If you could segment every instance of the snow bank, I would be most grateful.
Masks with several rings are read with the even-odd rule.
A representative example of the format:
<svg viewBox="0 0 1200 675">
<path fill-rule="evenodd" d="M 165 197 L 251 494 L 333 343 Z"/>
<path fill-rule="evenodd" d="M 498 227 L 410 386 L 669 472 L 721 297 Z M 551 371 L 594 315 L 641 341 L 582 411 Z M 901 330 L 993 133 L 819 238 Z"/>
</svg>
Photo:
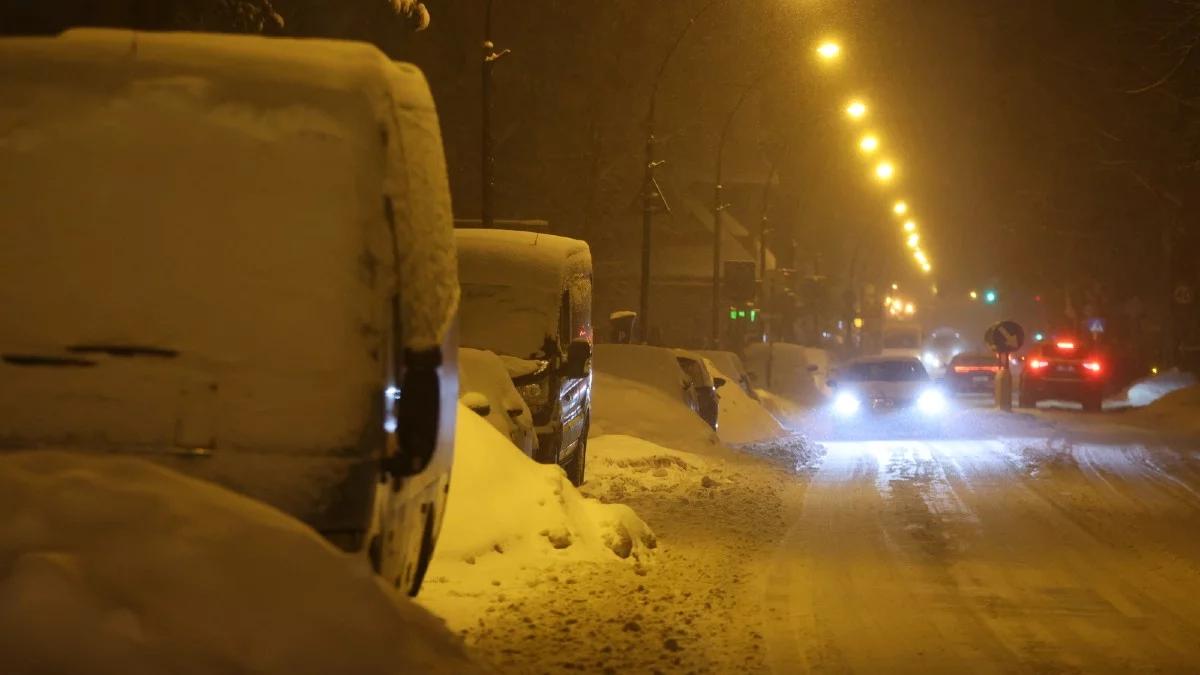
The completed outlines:
<svg viewBox="0 0 1200 675">
<path fill-rule="evenodd" d="M 714 377 L 720 377 L 726 379 L 726 384 L 718 390 L 719 397 L 718 434 L 722 441 L 729 444 L 740 444 L 765 441 L 783 436 L 785 432 L 778 420 L 771 415 L 759 402 L 753 399 L 739 386 L 736 374 L 728 374 L 709 359 L 705 359 L 706 365 Z"/>
<path fill-rule="evenodd" d="M 1182 372 L 1177 369 L 1172 369 L 1162 373 L 1139 380 L 1114 399 L 1127 401 L 1131 406 L 1138 407 L 1148 406 L 1170 393 L 1196 384 L 1196 379 L 1194 375 Z"/>
<path fill-rule="evenodd" d="M 1117 418 L 1121 422 L 1153 430 L 1158 435 L 1193 435 L 1200 434 L 1200 385 L 1193 385 L 1173 390 L 1144 407 L 1132 409 Z"/>
<path fill-rule="evenodd" d="M 262 504 L 139 460 L 81 455 L 47 450 L 0 455 L 0 620 L 0 662 L 5 673 L 246 673 L 292 675 L 307 673 L 475 673 L 456 640 L 426 611 L 384 589 L 361 559 L 341 555 L 305 526 Z"/>
<path fill-rule="evenodd" d="M 642 559 L 656 544 L 654 535 L 629 507 L 617 504 L 603 504 L 583 497 L 558 466 L 534 463 L 480 417 L 460 408 L 458 419 L 453 480 L 443 527 L 431 575 L 444 574 L 446 564 L 487 565 L 490 569 L 506 565 L 525 565 L 546 558 L 588 560 Z"/>
<path fill-rule="evenodd" d="M 593 390 L 591 420 L 591 435 L 622 434 L 646 439 L 665 446 L 696 452 L 712 452 L 720 445 L 717 435 L 687 404 L 684 399 L 685 377 L 670 349 L 642 345 L 596 344 L 593 362 Z"/>
<path fill-rule="evenodd" d="M 827 351 L 786 343 L 755 343 L 745 347 L 745 365 L 752 377 L 757 388 L 766 389 L 799 405 L 809 407 L 819 405 L 829 394 L 827 380 L 832 360 Z M 814 372 L 809 371 L 810 366 L 815 368 Z"/>
</svg>

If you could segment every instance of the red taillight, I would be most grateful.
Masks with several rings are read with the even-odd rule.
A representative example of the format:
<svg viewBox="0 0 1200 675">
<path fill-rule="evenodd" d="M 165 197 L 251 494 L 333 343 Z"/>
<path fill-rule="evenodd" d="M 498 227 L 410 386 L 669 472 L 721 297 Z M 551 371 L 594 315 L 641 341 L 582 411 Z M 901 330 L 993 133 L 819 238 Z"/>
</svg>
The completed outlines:
<svg viewBox="0 0 1200 675">
<path fill-rule="evenodd" d="M 978 372 L 986 372 L 993 373 L 999 370 L 999 366 L 989 365 L 967 366 L 959 365 L 953 368 L 954 372 L 961 374 L 963 373 Z"/>
<path fill-rule="evenodd" d="M 1032 370 L 1041 370 L 1049 366 L 1049 362 L 1045 360 L 1035 358 L 1028 361 L 1029 368 Z"/>
<path fill-rule="evenodd" d="M 1082 364 L 1084 368 L 1088 371 L 1092 373 L 1099 373 L 1103 370 L 1101 364 L 1097 361 L 1087 361 Z"/>
<path fill-rule="evenodd" d="M 1060 341 L 1055 343 L 1058 349 L 1067 351 L 1074 350 L 1076 347 L 1075 343 L 1070 341 Z"/>
</svg>

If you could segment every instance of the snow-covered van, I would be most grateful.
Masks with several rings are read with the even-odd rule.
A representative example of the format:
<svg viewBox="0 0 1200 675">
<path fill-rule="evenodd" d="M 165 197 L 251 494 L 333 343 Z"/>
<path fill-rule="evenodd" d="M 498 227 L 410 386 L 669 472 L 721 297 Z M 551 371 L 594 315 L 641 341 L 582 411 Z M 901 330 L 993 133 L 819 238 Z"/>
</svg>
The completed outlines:
<svg viewBox="0 0 1200 675">
<path fill-rule="evenodd" d="M 455 328 L 458 300 L 450 202 L 437 116 L 426 83 L 417 68 L 392 62 L 372 46 L 348 42 L 84 29 L 55 38 L 0 39 L 0 446 L 7 449 L 43 447 L 137 454 L 266 502 L 307 522 L 345 550 L 363 552 L 386 580 L 411 593 L 418 588 L 441 524 L 451 465 L 457 389 Z"/>
<path fill-rule="evenodd" d="M 572 482 L 578 486 L 584 479 L 591 396 L 591 359 L 592 349 L 591 300 L 592 271 L 590 249 L 584 241 L 533 232 L 487 229 L 456 229 L 462 297 L 461 330 L 462 345 L 500 354 L 521 394 L 532 412 L 538 438 L 535 460 L 563 466 Z"/>
</svg>

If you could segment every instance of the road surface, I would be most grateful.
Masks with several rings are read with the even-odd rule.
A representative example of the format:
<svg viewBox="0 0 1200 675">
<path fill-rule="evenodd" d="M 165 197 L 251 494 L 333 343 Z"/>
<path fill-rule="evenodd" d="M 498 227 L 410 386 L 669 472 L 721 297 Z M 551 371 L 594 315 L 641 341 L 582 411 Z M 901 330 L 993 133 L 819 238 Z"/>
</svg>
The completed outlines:
<svg viewBox="0 0 1200 675">
<path fill-rule="evenodd" d="M 1191 453 L 1136 443 L 1075 443 L 1030 435 L 1026 437 L 841 441 L 828 443 L 826 456 L 795 507 L 791 525 L 770 566 L 765 607 L 768 614 L 767 659 L 772 672 L 961 673 L 1016 672 L 1200 672 L 1200 474 Z"/>
</svg>

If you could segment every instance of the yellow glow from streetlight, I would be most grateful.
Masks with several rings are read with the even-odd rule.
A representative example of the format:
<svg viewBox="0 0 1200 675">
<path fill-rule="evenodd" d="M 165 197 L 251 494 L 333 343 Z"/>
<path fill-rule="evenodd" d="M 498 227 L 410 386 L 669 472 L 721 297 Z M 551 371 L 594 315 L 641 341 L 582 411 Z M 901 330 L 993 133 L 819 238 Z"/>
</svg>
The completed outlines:
<svg viewBox="0 0 1200 675">
<path fill-rule="evenodd" d="M 866 104 L 855 99 L 854 101 L 850 102 L 846 108 L 846 112 L 852 119 L 861 119 L 867 114 L 867 108 Z"/>
<path fill-rule="evenodd" d="M 841 48 L 839 44 L 833 41 L 824 41 L 816 49 L 817 53 L 822 60 L 831 61 L 836 59 L 840 56 Z"/>
<path fill-rule="evenodd" d="M 916 249 L 919 243 L 920 239 L 920 235 L 914 232 L 908 236 L 906 242 L 909 248 Z"/>
<path fill-rule="evenodd" d="M 972 300 L 977 300 L 979 296 L 977 291 L 974 290 L 970 291 L 969 296 Z"/>
<path fill-rule="evenodd" d="M 917 250 L 914 254 L 914 258 L 919 264 L 923 266 L 928 264 L 928 259 L 925 253 L 921 250 Z"/>
<path fill-rule="evenodd" d="M 867 134 L 860 139 L 859 147 L 863 152 L 869 154 L 874 152 L 879 148 L 880 142 L 877 136 L 871 134 Z"/>
<path fill-rule="evenodd" d="M 905 222 L 903 227 L 905 232 L 911 233 L 916 231 L 916 224 L 914 220 L 909 220 Z"/>
<path fill-rule="evenodd" d="M 892 290 L 898 290 L 898 283 L 892 283 L 891 286 Z"/>
<path fill-rule="evenodd" d="M 904 306 L 904 312 L 909 315 L 913 315 L 915 312 L 915 307 L 914 303 L 910 302 Z"/>
<path fill-rule="evenodd" d="M 932 271 L 932 267 L 930 263 L 926 262 L 921 264 L 921 267 L 923 272 L 927 274 Z"/>
<path fill-rule="evenodd" d="M 897 215 L 905 215 L 908 211 L 908 204 L 904 201 L 896 201 L 893 207 L 893 212 Z"/>
<path fill-rule="evenodd" d="M 881 161 L 876 166 L 874 172 L 877 179 L 884 182 L 890 181 L 894 177 L 896 170 L 894 165 L 889 161 Z"/>
</svg>

